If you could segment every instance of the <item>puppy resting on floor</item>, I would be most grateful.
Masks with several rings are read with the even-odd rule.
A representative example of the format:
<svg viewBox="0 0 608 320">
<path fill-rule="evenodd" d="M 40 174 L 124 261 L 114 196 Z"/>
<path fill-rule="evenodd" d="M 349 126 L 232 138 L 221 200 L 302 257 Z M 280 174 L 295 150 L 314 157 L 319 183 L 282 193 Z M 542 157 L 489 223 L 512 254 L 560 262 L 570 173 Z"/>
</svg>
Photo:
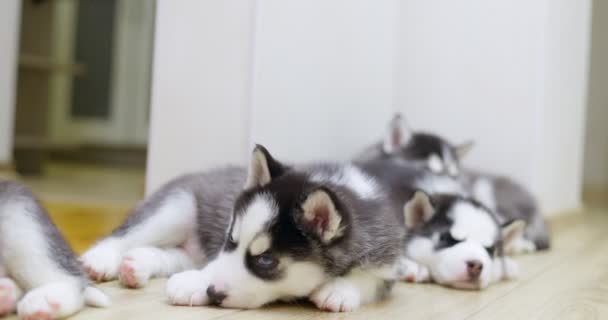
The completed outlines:
<svg viewBox="0 0 608 320">
<path fill-rule="evenodd" d="M 406 257 L 403 261 L 404 279 L 411 282 L 423 282 L 432 281 L 452 288 L 477 290 L 483 289 L 492 283 L 505 279 L 514 279 L 517 275 L 518 269 L 516 263 L 509 258 L 502 255 L 503 248 L 519 238 L 524 231 L 525 223 L 519 219 L 501 226 L 493 213 L 476 201 L 455 195 L 439 194 L 428 196 L 424 191 L 417 191 L 404 206 L 405 223 L 409 231 L 406 247 Z"/>
<path fill-rule="evenodd" d="M 102 292 L 90 285 L 73 252 L 47 214 L 28 189 L 14 182 L 0 180 L 0 318 L 16 310 L 21 318 L 30 320 L 39 319 L 55 319 L 69 316 L 79 311 L 85 304 L 101 307 L 110 305 L 110 301 Z"/>
<path fill-rule="evenodd" d="M 291 167 L 276 161 L 264 147 L 256 146 L 248 171 L 237 167 L 214 170 L 175 179 L 143 202 L 112 235 L 100 241 L 81 257 L 90 277 L 100 280 L 120 279 L 124 285 L 141 288 L 152 276 L 172 276 L 167 283 L 168 300 L 175 305 L 215 305 L 238 308 L 255 308 L 277 300 L 308 298 L 321 309 L 332 311 L 353 311 L 363 304 L 375 301 L 386 296 L 397 278 L 405 231 L 402 222 L 402 204 L 394 207 L 385 197 L 386 192 L 371 177 L 354 165 L 329 164 L 325 163 Z"/>
</svg>

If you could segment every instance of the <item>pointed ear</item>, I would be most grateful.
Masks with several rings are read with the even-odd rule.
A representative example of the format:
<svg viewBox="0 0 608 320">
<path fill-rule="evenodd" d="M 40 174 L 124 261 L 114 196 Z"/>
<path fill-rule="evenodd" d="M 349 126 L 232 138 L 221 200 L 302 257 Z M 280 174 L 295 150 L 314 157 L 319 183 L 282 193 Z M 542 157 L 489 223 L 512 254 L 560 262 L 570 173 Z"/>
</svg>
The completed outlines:
<svg viewBox="0 0 608 320">
<path fill-rule="evenodd" d="M 408 144 L 413 135 L 413 133 L 408 127 L 406 123 L 401 114 L 396 114 L 393 118 L 389 125 L 388 131 L 384 138 L 383 143 L 383 151 L 387 154 L 391 154 L 395 153 L 398 149 Z"/>
<path fill-rule="evenodd" d="M 455 147 L 455 152 L 459 160 L 465 157 L 471 150 L 474 146 L 474 141 L 470 140 Z"/>
<path fill-rule="evenodd" d="M 248 171 L 248 176 L 243 189 L 250 189 L 250 188 L 263 186 L 269 183 L 272 179 L 281 175 L 284 171 L 283 165 L 281 164 L 272 157 L 266 148 L 261 145 L 256 145 L 253 151 L 250 164 Z"/>
<path fill-rule="evenodd" d="M 428 195 L 423 191 L 417 190 L 404 206 L 405 224 L 407 228 L 412 228 L 424 223 L 430 220 L 434 214 L 435 210 Z"/>
<path fill-rule="evenodd" d="M 502 233 L 504 252 L 510 252 L 510 249 L 513 245 L 515 241 L 523 236 L 525 229 L 526 225 L 525 221 L 518 219 L 507 223 L 502 226 Z"/>
<path fill-rule="evenodd" d="M 343 230 L 342 215 L 337 209 L 334 201 L 328 191 L 321 188 L 313 191 L 307 195 L 301 206 L 303 212 L 299 222 L 303 230 L 312 234 L 322 242 L 326 244 L 339 237 L 343 234 Z"/>
</svg>

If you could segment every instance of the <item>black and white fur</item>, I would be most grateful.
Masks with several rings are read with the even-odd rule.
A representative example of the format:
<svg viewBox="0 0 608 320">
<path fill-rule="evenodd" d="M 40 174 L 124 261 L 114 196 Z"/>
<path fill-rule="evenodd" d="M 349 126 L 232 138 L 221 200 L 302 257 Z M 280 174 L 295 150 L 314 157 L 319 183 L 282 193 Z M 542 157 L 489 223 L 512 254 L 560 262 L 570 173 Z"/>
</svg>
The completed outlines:
<svg viewBox="0 0 608 320">
<path fill-rule="evenodd" d="M 5 316 L 16 310 L 20 318 L 31 320 L 36 319 L 55 319 L 69 316 L 81 310 L 85 304 L 101 307 L 108 306 L 111 302 L 102 292 L 91 286 L 73 252 L 49 217 L 47 213 L 26 187 L 10 181 L 0 180 L 0 317 Z"/>
<path fill-rule="evenodd" d="M 401 268 L 401 279 L 412 282 L 424 282 L 433 280 L 443 285 L 464 289 L 483 289 L 493 282 L 503 279 L 511 279 L 517 274 L 517 265 L 509 259 L 502 257 L 503 244 L 497 217 L 493 213 L 478 202 L 463 195 L 433 192 L 431 197 L 420 187 L 429 187 L 428 181 L 433 174 L 414 165 L 411 166 L 386 159 L 378 159 L 361 163 L 360 167 L 382 184 L 387 192 L 387 199 L 395 206 L 402 206 L 404 213 L 403 219 L 408 235 L 404 245 L 404 257 Z M 442 243 L 441 237 L 446 237 L 446 232 L 454 228 L 460 236 L 459 240 L 448 244 Z M 480 272 L 468 274 L 467 269 L 474 268 Z M 524 223 L 519 221 L 514 226 L 523 227 Z M 482 250 L 486 246 L 492 253 Z M 507 237 L 509 244 L 514 237 Z"/>
<path fill-rule="evenodd" d="M 124 225 L 83 255 L 82 259 L 91 276 L 101 280 L 120 279 L 129 286 L 143 286 L 150 276 L 171 276 L 166 287 L 170 302 L 177 305 L 200 305 L 215 304 L 223 307 L 256 308 L 273 301 L 308 298 L 321 309 L 338 312 L 356 310 L 360 305 L 378 300 L 387 295 L 398 275 L 405 234 L 402 222 L 402 206 L 392 206 L 384 197 L 385 191 L 370 177 L 355 165 L 321 164 L 291 167 L 276 161 L 264 147 L 256 146 L 249 169 L 231 168 L 181 178 L 167 185 L 136 208 Z"/>
<path fill-rule="evenodd" d="M 357 157 L 357 161 L 365 163 L 380 160 L 386 160 L 409 167 L 413 166 L 432 174 L 433 178 L 426 179 L 433 182 L 430 188 L 422 187 L 427 192 L 453 193 L 472 197 L 484 204 L 488 208 L 496 212 L 500 223 L 505 223 L 516 220 L 523 220 L 527 225 L 523 236 L 515 240 L 505 249 L 507 253 L 522 253 L 548 249 L 550 244 L 548 227 L 538 208 L 536 201 L 529 191 L 509 178 L 501 176 L 481 173 L 463 168 L 460 161 L 470 150 L 473 144 L 470 142 L 455 146 L 440 136 L 411 130 L 400 115 L 396 115 L 390 124 L 387 134 L 382 142 L 368 148 Z"/>
<path fill-rule="evenodd" d="M 422 191 L 416 191 L 404 206 L 405 224 L 409 231 L 406 243 L 406 258 L 403 262 L 405 272 L 404 277 L 407 281 L 416 282 L 433 281 L 443 285 L 460 289 L 480 290 L 499 280 L 516 278 L 518 270 L 517 264 L 509 258 L 502 256 L 503 245 L 508 245 L 522 234 L 525 224 L 519 219 L 502 227 L 492 212 L 474 200 L 455 195 L 437 194 L 430 196 Z"/>
</svg>

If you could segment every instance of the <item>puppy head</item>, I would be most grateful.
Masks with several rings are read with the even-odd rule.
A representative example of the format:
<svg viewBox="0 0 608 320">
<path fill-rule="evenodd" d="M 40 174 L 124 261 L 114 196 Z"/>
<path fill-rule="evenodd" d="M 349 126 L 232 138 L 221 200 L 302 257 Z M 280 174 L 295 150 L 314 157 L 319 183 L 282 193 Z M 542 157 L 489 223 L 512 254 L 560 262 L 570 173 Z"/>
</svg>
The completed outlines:
<svg viewBox="0 0 608 320">
<path fill-rule="evenodd" d="M 405 205 L 404 210 L 406 225 L 411 230 L 411 237 L 406 246 L 406 250 L 409 257 L 428 268 L 434 281 L 443 285 L 463 289 L 482 289 L 488 286 L 493 278 L 494 263 L 500 263 L 495 259 L 499 247 L 517 238 L 523 231 L 525 224 L 518 220 L 501 228 L 492 214 L 485 208 L 472 200 L 452 195 L 439 195 L 431 197 L 421 191 L 417 191 Z"/>
<path fill-rule="evenodd" d="M 432 134 L 416 132 L 411 129 L 400 114 L 396 114 L 389 125 L 387 133 L 384 138 L 382 146 L 384 156 L 388 157 L 397 161 L 406 161 L 431 172 L 440 175 L 448 175 L 454 177 L 458 176 L 460 172 L 460 160 L 470 151 L 473 146 L 473 142 L 467 142 L 456 146 L 439 136 Z"/>
<path fill-rule="evenodd" d="M 340 241 L 347 231 L 345 210 L 331 191 L 310 181 L 307 175 L 299 173 L 275 160 L 263 146 L 257 146 L 254 151 L 244 191 L 236 201 L 232 222 L 227 234 L 224 247 L 215 260 L 207 267 L 213 274 L 208 291 L 211 302 L 225 307 L 246 308 L 254 308 L 279 299 L 288 299 L 308 296 L 315 288 L 325 281 L 327 272 L 324 262 L 324 248 L 332 246 L 335 242 Z"/>
</svg>

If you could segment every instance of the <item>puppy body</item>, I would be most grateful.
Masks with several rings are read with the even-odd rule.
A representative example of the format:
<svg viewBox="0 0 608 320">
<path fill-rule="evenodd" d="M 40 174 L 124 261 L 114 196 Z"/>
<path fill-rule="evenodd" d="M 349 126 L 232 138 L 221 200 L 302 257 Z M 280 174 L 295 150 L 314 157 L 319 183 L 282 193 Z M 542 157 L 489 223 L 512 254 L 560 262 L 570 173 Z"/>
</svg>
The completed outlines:
<svg viewBox="0 0 608 320">
<path fill-rule="evenodd" d="M 16 309 L 20 317 L 31 319 L 52 319 L 65 317 L 74 314 L 86 304 L 97 306 L 109 306 L 109 299 L 98 290 L 90 286 L 73 252 L 41 206 L 28 189 L 14 182 L 0 180 L 0 278 L 0 316 L 5 315 Z"/>
<path fill-rule="evenodd" d="M 142 287 L 150 276 L 172 276 L 166 286 L 170 302 L 180 305 L 196 305 L 215 304 L 225 307 L 256 308 L 273 301 L 307 297 L 320 308 L 332 311 L 350 311 L 386 295 L 397 278 L 405 231 L 400 216 L 402 205 L 394 206 L 384 198 L 385 192 L 371 177 L 355 165 L 321 164 L 290 167 L 277 162 L 263 147 L 258 146 L 254 151 L 249 170 L 234 167 L 181 178 L 170 183 L 138 206 L 122 226 L 83 255 L 82 259 L 91 277 L 101 280 L 119 279 L 129 287 Z"/>
</svg>

